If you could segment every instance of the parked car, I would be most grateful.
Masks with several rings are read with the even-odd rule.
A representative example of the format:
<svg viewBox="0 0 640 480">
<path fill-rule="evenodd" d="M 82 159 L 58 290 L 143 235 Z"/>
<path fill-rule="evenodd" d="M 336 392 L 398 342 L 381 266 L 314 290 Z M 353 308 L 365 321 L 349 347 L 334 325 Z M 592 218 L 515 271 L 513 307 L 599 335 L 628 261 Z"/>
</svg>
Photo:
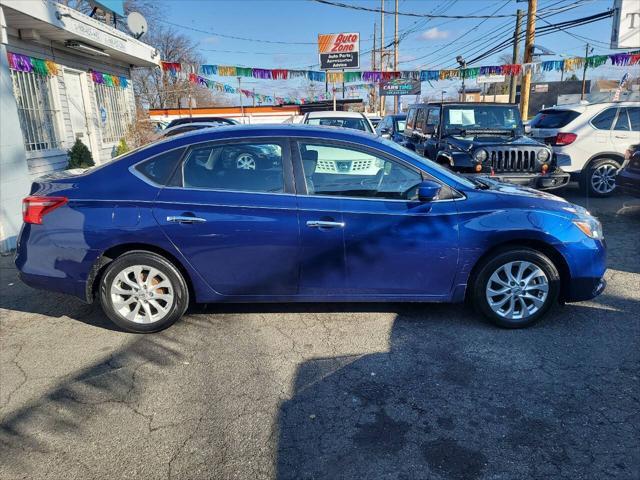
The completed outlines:
<svg viewBox="0 0 640 480">
<path fill-rule="evenodd" d="M 569 175 L 559 168 L 550 148 L 544 144 L 525 136 L 519 110 L 517 105 L 484 103 L 430 103 L 413 105 L 409 108 L 405 132 L 405 146 L 428 158 L 457 172 L 469 174 L 491 175 L 502 181 L 528 186 L 542 190 L 560 188 L 568 183 Z"/>
<path fill-rule="evenodd" d="M 624 152 L 630 144 L 640 143 L 640 106 L 638 102 L 603 103 L 564 105 L 545 109 L 538 113 L 531 122 L 531 137 L 552 146 L 556 153 L 565 155 L 570 158 L 570 165 L 562 167 L 570 173 L 573 180 L 579 181 L 583 190 L 591 196 L 604 197 L 612 194 L 616 187 L 616 175 L 624 160 Z"/>
<path fill-rule="evenodd" d="M 392 142 L 350 129 L 332 129 L 293 125 L 257 125 L 199 130 L 155 143 L 83 172 L 67 171 L 37 179 L 23 205 L 24 224 L 18 239 L 16 265 L 24 282 L 31 286 L 74 295 L 88 302 L 98 299 L 108 317 L 125 330 L 137 332 L 159 331 L 181 318 L 190 302 L 342 302 L 365 301 L 460 302 L 469 297 L 479 311 L 502 327 L 521 328 L 539 320 L 558 299 L 568 302 L 590 299 L 604 290 L 605 248 L 601 224 L 584 209 L 555 196 L 498 182 L 463 177 Z M 274 152 L 279 161 L 264 170 L 244 170 L 224 161 L 229 149 L 233 152 L 249 147 Z M 365 157 L 382 166 L 375 173 L 325 172 L 316 170 L 328 154 L 347 162 Z"/>
<path fill-rule="evenodd" d="M 168 123 L 166 128 L 170 128 L 179 125 L 183 125 L 191 123 L 215 123 L 221 125 L 236 125 L 240 123 L 233 119 L 223 117 L 213 116 L 208 116 L 194 117 L 190 117 L 183 117 L 175 119 Z"/>
<path fill-rule="evenodd" d="M 371 123 L 375 130 L 378 126 L 382 119 L 383 118 L 376 114 L 367 114 L 367 116 Z"/>
<path fill-rule="evenodd" d="M 191 123 L 186 123 L 175 125 L 171 127 L 166 127 L 158 133 L 157 139 L 161 139 L 166 138 L 188 132 L 205 128 L 214 128 L 223 125 L 219 123 L 197 122 Z"/>
<path fill-rule="evenodd" d="M 632 146 L 625 152 L 625 160 L 621 168 L 618 172 L 616 179 L 616 186 L 625 193 L 638 197 L 640 197 L 640 143 Z"/>
<path fill-rule="evenodd" d="M 374 133 L 374 128 L 371 122 L 367 116 L 361 113 L 356 112 L 338 111 L 318 111 L 305 114 L 301 123 L 310 125 L 339 127 L 360 130 L 369 133 Z"/>
<path fill-rule="evenodd" d="M 376 133 L 381 137 L 390 139 L 398 143 L 402 143 L 404 140 L 404 133 L 406 122 L 406 114 L 391 114 L 385 116 L 376 128 Z"/>
</svg>

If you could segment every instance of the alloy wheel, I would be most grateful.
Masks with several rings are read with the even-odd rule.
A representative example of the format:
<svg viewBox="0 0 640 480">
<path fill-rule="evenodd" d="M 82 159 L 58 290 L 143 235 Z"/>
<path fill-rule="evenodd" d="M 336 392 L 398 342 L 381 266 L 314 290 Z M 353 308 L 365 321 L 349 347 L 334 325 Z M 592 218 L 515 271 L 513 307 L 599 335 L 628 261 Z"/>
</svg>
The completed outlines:
<svg viewBox="0 0 640 480">
<path fill-rule="evenodd" d="M 165 274 L 156 268 L 144 265 L 135 265 L 126 268 L 119 272 L 112 283 L 110 290 L 111 299 L 114 309 L 124 318 L 135 323 L 148 324 L 160 321 L 170 312 L 175 300 L 174 291 L 170 280 Z"/>
<path fill-rule="evenodd" d="M 615 179 L 618 172 L 618 168 L 611 164 L 603 164 L 594 169 L 591 176 L 591 185 L 595 191 L 601 194 L 609 194 L 616 188 Z"/>
<path fill-rule="evenodd" d="M 256 170 L 256 164 L 255 159 L 253 155 L 249 153 L 242 153 L 237 156 L 236 161 L 236 165 L 237 169 L 252 170 Z"/>
<path fill-rule="evenodd" d="M 526 319 L 540 310 L 544 305 L 548 297 L 549 289 L 549 283 L 546 275 L 542 269 L 533 263 L 526 261 L 512 261 L 501 266 L 494 271 L 487 282 L 485 295 L 489 306 L 498 316 L 511 320 L 519 320 Z"/>
</svg>

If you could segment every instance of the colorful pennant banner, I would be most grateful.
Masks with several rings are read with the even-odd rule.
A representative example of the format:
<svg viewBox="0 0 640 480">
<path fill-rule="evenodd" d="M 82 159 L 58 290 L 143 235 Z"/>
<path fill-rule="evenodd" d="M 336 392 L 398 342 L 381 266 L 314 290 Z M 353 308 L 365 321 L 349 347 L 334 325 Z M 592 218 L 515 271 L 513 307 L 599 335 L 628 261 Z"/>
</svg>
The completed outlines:
<svg viewBox="0 0 640 480">
<path fill-rule="evenodd" d="M 214 81 L 191 72 L 188 77 L 189 82 L 214 90 L 221 93 L 237 94 L 239 93 L 248 98 L 255 98 L 258 102 L 263 103 L 294 104 L 302 104 L 332 99 L 331 94 L 322 94 L 311 97 L 304 98 L 284 97 L 260 94 L 250 90 L 236 88 L 230 85 Z"/>
<path fill-rule="evenodd" d="M 606 55 L 600 55 L 589 57 L 579 57 L 539 62 L 527 64 L 512 64 L 484 66 L 461 69 L 422 70 L 408 71 L 324 71 L 257 68 L 209 64 L 198 66 L 194 66 L 192 71 L 198 71 L 203 75 L 210 76 L 214 75 L 221 76 L 248 77 L 259 79 L 282 80 L 301 78 L 319 82 L 340 83 L 362 82 L 373 83 L 399 78 L 426 81 L 457 79 L 472 79 L 480 75 L 494 75 L 517 76 L 527 71 L 541 72 L 560 71 L 573 71 L 582 69 L 586 63 L 587 68 L 596 68 L 610 61 L 611 65 L 618 66 L 634 65 L 640 63 L 640 52 L 635 52 Z M 183 70 L 181 63 L 161 62 L 162 70 L 169 72 L 174 75 Z"/>
<path fill-rule="evenodd" d="M 103 84 L 107 86 L 114 87 L 128 88 L 128 79 L 123 76 L 118 76 L 110 74 L 90 70 L 90 72 L 93 82 L 97 84 Z"/>
<path fill-rule="evenodd" d="M 45 60 L 25 55 L 7 52 L 7 56 L 10 69 L 17 71 L 32 73 L 32 72 L 42 76 L 57 75 L 59 70 L 56 63 L 50 60 Z"/>
</svg>

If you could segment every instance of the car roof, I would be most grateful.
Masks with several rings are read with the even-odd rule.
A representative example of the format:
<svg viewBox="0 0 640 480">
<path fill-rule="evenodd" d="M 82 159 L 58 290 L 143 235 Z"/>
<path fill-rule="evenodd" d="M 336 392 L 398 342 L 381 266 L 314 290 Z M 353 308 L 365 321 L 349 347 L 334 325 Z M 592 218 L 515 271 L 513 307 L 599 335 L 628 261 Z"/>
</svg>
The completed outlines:
<svg viewBox="0 0 640 480">
<path fill-rule="evenodd" d="M 307 113 L 307 118 L 363 118 L 364 116 L 361 112 L 338 111 L 315 111 Z"/>
<path fill-rule="evenodd" d="M 591 110 L 617 106 L 640 106 L 639 102 L 629 101 L 621 101 L 617 102 L 596 102 L 590 103 L 584 102 L 551 106 L 543 109 L 544 111 L 553 110 L 569 110 L 576 111 L 582 113 Z"/>
</svg>

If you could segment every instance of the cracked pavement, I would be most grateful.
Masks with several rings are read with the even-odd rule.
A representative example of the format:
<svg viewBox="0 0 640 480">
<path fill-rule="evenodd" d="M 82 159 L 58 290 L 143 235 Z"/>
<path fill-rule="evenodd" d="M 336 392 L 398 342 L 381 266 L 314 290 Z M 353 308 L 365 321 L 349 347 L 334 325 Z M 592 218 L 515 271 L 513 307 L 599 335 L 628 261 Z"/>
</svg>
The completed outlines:
<svg viewBox="0 0 640 480">
<path fill-rule="evenodd" d="M 273 479 L 598 479 L 640 479 L 640 200 L 619 196 L 608 199 L 586 199 L 571 188 L 564 193 L 573 201 L 586 206 L 602 219 L 609 250 L 608 289 L 596 300 L 555 308 L 547 318 L 529 330 L 503 331 L 483 322 L 469 307 L 456 305 L 368 304 L 202 306 L 165 332 L 143 336 L 119 332 L 97 308 L 68 297 L 30 289 L 18 281 L 11 257 L 0 258 L 0 479 Z"/>
</svg>

